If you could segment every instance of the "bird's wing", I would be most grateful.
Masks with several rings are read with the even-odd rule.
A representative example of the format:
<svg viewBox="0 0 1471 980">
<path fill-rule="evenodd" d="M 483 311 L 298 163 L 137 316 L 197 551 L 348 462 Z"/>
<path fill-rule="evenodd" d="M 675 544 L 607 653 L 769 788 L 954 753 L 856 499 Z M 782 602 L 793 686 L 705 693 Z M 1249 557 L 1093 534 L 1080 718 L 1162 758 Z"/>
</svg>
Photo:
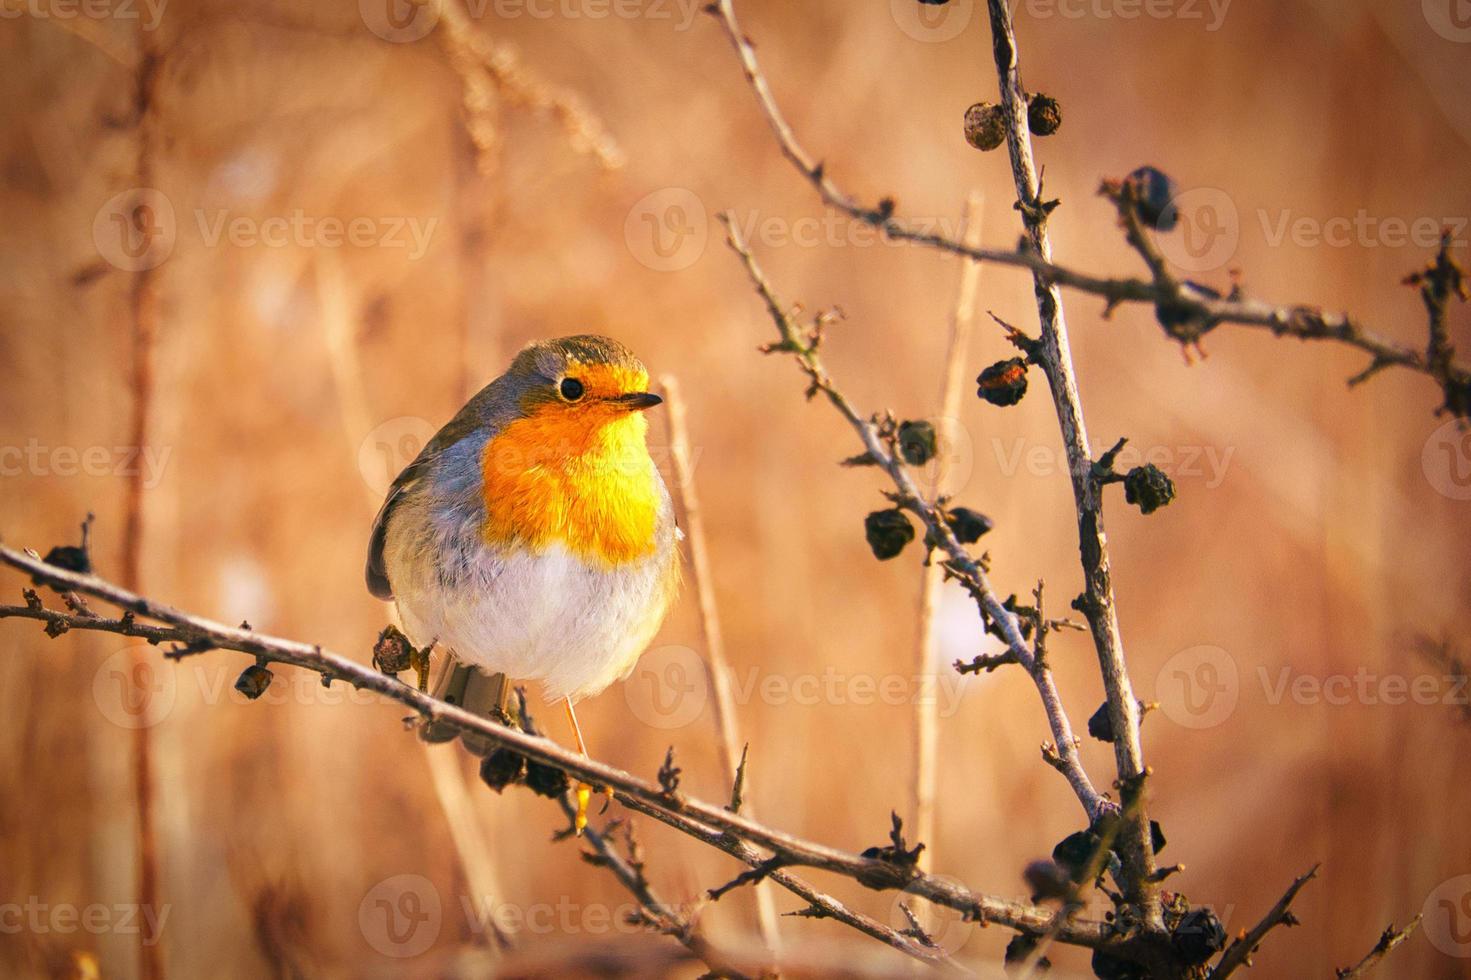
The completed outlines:
<svg viewBox="0 0 1471 980">
<path fill-rule="evenodd" d="M 385 566 L 384 555 L 388 526 L 398 505 L 421 480 L 434 478 L 434 465 L 444 453 L 463 440 L 487 430 L 497 430 L 500 426 L 486 424 L 487 410 L 499 404 L 509 407 L 511 394 L 502 377 L 484 388 L 432 437 L 419 454 L 394 480 L 373 524 L 365 572 L 365 578 L 369 591 L 378 599 L 391 600 L 395 596 Z M 511 413 L 504 409 L 499 413 L 503 418 Z"/>
</svg>

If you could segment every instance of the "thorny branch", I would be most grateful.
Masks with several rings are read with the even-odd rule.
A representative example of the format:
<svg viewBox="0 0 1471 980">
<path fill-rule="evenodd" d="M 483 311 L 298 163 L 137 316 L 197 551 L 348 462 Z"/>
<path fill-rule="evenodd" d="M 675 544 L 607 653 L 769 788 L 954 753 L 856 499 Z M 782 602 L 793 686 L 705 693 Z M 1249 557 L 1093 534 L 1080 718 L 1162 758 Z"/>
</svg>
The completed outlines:
<svg viewBox="0 0 1471 980">
<path fill-rule="evenodd" d="M 1006 644 L 1006 658 L 1023 666 L 1038 688 L 1053 734 L 1056 759 L 1053 764 L 1067 779 L 1091 822 L 1114 810 L 1114 805 L 1097 792 L 1082 765 L 1075 737 L 1050 671 L 1026 641 L 1023 621 L 998 597 L 981 562 L 968 553 L 957 539 L 935 503 L 924 499 L 892 444 L 886 444 L 876 423 L 861 416 L 831 380 L 819 355 L 824 328 L 832 321 L 833 314 L 818 314 L 809 324 L 798 323 L 796 314 L 781 303 L 728 214 L 723 217 L 730 246 L 738 255 L 777 328 L 780 339 L 763 350 L 791 354 L 809 379 L 809 397 L 820 392 L 854 428 L 866 450 L 866 459 L 883 469 L 895 485 L 894 504 L 914 513 L 923 522 L 931 539 L 946 556 L 943 568 L 972 595 L 988 628 Z"/>
<path fill-rule="evenodd" d="M 1421 916 L 1417 916 L 1402 929 L 1396 929 L 1392 924 L 1386 928 L 1375 945 L 1366 956 L 1355 965 L 1335 971 L 1337 980 L 1348 980 L 1368 975 L 1391 951 L 1404 942 L 1414 933 L 1421 923 Z"/>
<path fill-rule="evenodd" d="M 781 152 L 814 187 L 825 204 L 880 231 L 886 237 L 993 264 L 1029 270 L 1049 286 L 1064 287 L 1103 298 L 1106 315 L 1123 303 L 1146 304 L 1171 314 L 1161 320 L 1181 318 L 1201 325 L 1201 332 L 1225 324 L 1268 330 L 1277 336 L 1336 342 L 1370 354 L 1371 366 L 1350 381 L 1360 381 L 1386 367 L 1399 367 L 1430 376 L 1441 388 L 1444 400 L 1443 410 L 1461 417 L 1471 416 L 1471 368 L 1451 362 L 1452 349 L 1432 341 L 1430 354 L 1388 339 L 1345 312 L 1327 311 L 1316 305 L 1303 303 L 1277 304 L 1246 296 L 1239 284 L 1225 297 L 1168 275 L 1143 278 L 1098 276 L 1055 263 L 1024 238 L 1012 249 L 974 246 L 924 229 L 897 216 L 894 198 L 884 197 L 870 207 L 842 189 L 829 177 L 826 164 L 803 147 L 780 109 L 757 60 L 755 48 L 738 23 L 731 0 L 714 0 L 705 9 L 716 17 L 731 42 Z"/>
<path fill-rule="evenodd" d="M 1072 603 L 1089 621 L 1104 683 L 1125 823 L 1120 835 L 1126 897 L 1138 904 L 1151 931 L 1163 931 L 1154 875 L 1149 816 L 1143 798 L 1146 773 L 1140 733 L 1140 711 L 1128 674 L 1112 586 L 1109 554 L 1102 510 L 1102 487 L 1094 473 L 1082 407 L 1073 366 L 1059 288 L 1034 274 L 1041 338 L 1032 355 L 1048 378 L 1067 457 L 1074 493 L 1085 592 Z M 1008 122 L 1007 140 L 1018 203 L 1031 248 L 1045 260 L 1052 260 L 1047 225 L 1050 209 L 1043 205 L 1041 184 L 1033 160 L 1026 95 L 1021 82 L 1017 47 L 1009 9 L 1003 0 L 988 0 L 995 64 L 1000 90 L 1000 104 Z"/>
<path fill-rule="evenodd" d="M 1250 958 L 1269 932 L 1280 926 L 1291 927 L 1300 923 L 1290 909 L 1297 895 L 1306 884 L 1317 876 L 1320 867 L 1316 865 L 1308 871 L 1295 879 L 1272 909 L 1254 926 L 1228 946 L 1220 960 L 1210 974 L 1208 980 L 1223 980 L 1242 966 L 1251 964 Z"/>
<path fill-rule="evenodd" d="M 258 665 L 277 662 L 321 674 L 324 684 L 340 681 L 408 706 L 425 721 L 446 724 L 589 783 L 611 787 L 621 803 L 752 864 L 780 856 L 785 867 L 805 866 L 831 872 L 876 890 L 900 890 L 960 912 L 969 919 L 1038 934 L 1052 926 L 1051 909 L 977 892 L 951 880 L 921 873 L 911 865 L 885 857 L 867 857 L 784 833 L 717 805 L 668 792 L 658 784 L 568 750 L 547 739 L 491 721 L 441 701 L 391 676 L 312 644 L 270 636 L 244 626 L 237 628 L 199 617 L 122 589 L 107 580 L 48 564 L 34 554 L 0 545 L 0 561 L 61 592 L 92 597 L 124 611 L 118 619 L 75 613 L 48 613 L 28 605 L 0 607 L 0 618 L 26 618 L 48 623 L 66 622 L 66 628 L 115 633 L 157 642 L 178 642 L 183 645 L 165 654 L 181 657 L 229 649 L 252 656 Z M 841 920 L 908 953 L 932 960 L 934 956 L 892 930 L 861 916 L 782 871 L 774 871 L 769 878 L 808 900 L 824 916 Z M 1057 938 L 1063 943 L 1108 949 L 1122 942 L 1108 923 L 1081 919 L 1070 922 Z"/>
</svg>

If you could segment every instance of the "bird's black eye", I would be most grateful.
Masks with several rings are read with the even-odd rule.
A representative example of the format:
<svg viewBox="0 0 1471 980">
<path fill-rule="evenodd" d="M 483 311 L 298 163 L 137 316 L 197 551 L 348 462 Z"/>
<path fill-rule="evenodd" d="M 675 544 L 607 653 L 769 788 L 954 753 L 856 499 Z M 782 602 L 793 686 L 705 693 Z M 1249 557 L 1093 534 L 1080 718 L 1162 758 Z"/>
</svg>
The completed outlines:
<svg viewBox="0 0 1471 980">
<path fill-rule="evenodd" d="M 559 386 L 559 391 L 562 397 L 569 402 L 578 400 L 584 395 L 585 389 L 583 383 L 579 380 L 571 377 L 562 379 Z"/>
</svg>

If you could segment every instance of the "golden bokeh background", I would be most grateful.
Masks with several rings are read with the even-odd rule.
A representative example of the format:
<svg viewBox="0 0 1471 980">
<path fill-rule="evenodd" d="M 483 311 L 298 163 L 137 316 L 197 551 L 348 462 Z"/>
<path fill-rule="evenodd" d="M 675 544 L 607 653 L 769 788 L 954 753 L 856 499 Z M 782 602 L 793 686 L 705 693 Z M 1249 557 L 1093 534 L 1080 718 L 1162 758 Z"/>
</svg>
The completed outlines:
<svg viewBox="0 0 1471 980">
<path fill-rule="evenodd" d="M 883 842 L 890 810 L 908 808 L 918 553 L 880 565 L 863 542 L 862 516 L 883 505 L 876 474 L 834 465 L 857 450 L 851 433 L 787 363 L 756 352 L 773 330 L 713 217 L 730 208 L 785 299 L 847 312 L 826 345 L 831 372 L 859 407 L 913 417 L 935 412 L 959 262 L 883 241 L 828 212 L 778 152 L 724 36 L 693 0 L 484 0 L 412 41 L 428 14 L 382 4 L 169 1 L 93 15 L 39 0 L 0 4 L 0 214 L 0 535 L 11 546 L 68 543 L 90 509 L 99 572 L 119 573 L 133 401 L 133 299 L 140 258 L 119 248 L 115 196 L 139 187 L 134 96 L 141 43 L 159 57 L 143 152 L 163 234 L 149 260 L 157 329 L 140 575 L 148 594 L 201 614 L 316 643 L 365 661 L 387 614 L 361 584 L 368 527 L 387 478 L 529 339 L 595 330 L 616 336 L 683 385 L 742 730 L 751 742 L 750 798 L 768 823 L 852 850 Z M 1140 307 L 1104 318 L 1098 300 L 1067 294 L 1074 357 L 1096 449 L 1126 436 L 1176 477 L 1178 500 L 1148 519 L 1111 494 L 1108 513 L 1122 628 L 1137 691 L 1160 704 L 1143 733 L 1175 888 L 1215 909 L 1233 934 L 1256 921 L 1296 873 L 1324 864 L 1298 904 L 1302 927 L 1272 935 L 1253 975 L 1298 978 L 1357 961 L 1387 924 L 1434 912 L 1383 976 L 1471 977 L 1471 902 L 1467 692 L 1417 651 L 1417 636 L 1462 638 L 1471 624 L 1471 447 L 1433 414 L 1439 398 L 1426 378 L 1391 371 L 1348 391 L 1360 354 L 1223 327 L 1192 367 Z M 137 976 L 137 942 L 116 909 L 137 899 L 128 683 L 150 695 L 164 960 L 172 977 L 480 975 L 493 960 L 421 749 L 392 704 L 363 704 L 282 669 L 267 700 L 248 704 L 230 691 L 244 658 L 219 653 L 133 675 L 116 638 L 75 634 L 50 642 L 33 623 L 0 623 L 0 896 L 7 909 L 106 906 L 105 927 L 0 929 L 0 973 L 73 976 L 95 956 L 104 978 Z M 1227 249 L 1190 274 L 1220 288 L 1237 267 L 1253 295 L 1349 309 L 1396 340 L 1423 344 L 1424 309 L 1400 281 L 1433 251 L 1395 233 L 1471 216 L 1471 44 L 1441 3 L 1020 1 L 1016 12 L 1025 82 L 1062 100 L 1064 128 L 1039 144 L 1059 260 L 1103 273 L 1138 274 L 1097 182 L 1153 162 L 1226 216 Z M 963 110 L 996 91 L 983 5 L 958 0 L 920 20 L 911 0 L 742 1 L 737 7 L 792 126 L 847 191 L 954 232 L 967 194 L 981 194 L 982 239 L 1004 247 L 1020 233 L 1005 153 L 980 155 L 960 138 Z M 1047 729 L 1030 682 L 1016 670 L 961 681 L 943 665 L 989 648 L 962 595 L 944 597 L 938 677 L 940 801 L 932 867 L 981 890 L 1022 897 L 1021 868 L 1081 824 L 1076 801 L 1037 755 Z M 958 498 L 997 521 L 986 542 L 998 587 L 1024 595 L 1044 577 L 1056 610 L 1080 589 L 1072 504 L 1051 407 L 1040 385 L 1014 410 L 964 398 Z M 561 815 L 523 790 L 497 796 L 470 780 L 477 827 L 494 862 L 498 914 L 521 927 L 506 975 L 536 974 L 555 954 L 673 945 L 617 925 L 626 894 L 553 835 Z M 581 708 L 595 755 L 649 777 L 673 743 L 690 793 L 723 799 L 715 737 L 698 676 L 678 674 L 702 640 L 689 593 L 659 636 L 656 666 Z M 739 869 L 728 857 L 639 821 L 651 879 L 670 898 L 689 902 Z M 984 310 L 1036 331 L 1028 277 L 986 267 L 966 377 L 1011 353 Z M 783 944 L 797 956 L 853 956 L 901 972 L 901 959 L 829 922 L 783 918 Z M 1051 656 L 1078 728 L 1102 698 L 1090 643 L 1065 633 Z M 374 931 L 374 901 L 401 901 L 405 881 L 440 904 L 426 949 Z M 1008 934 L 951 922 L 942 940 L 978 972 L 997 968 Z M 701 921 L 718 940 L 742 943 L 756 922 L 749 893 L 706 906 Z M 823 885 L 901 927 L 893 899 L 817 875 Z M 1108 783 L 1109 747 L 1084 740 L 1095 781 Z M 1086 955 L 1056 951 L 1058 975 L 1088 976 Z M 694 684 L 671 717 L 647 696 Z M 669 441 L 656 412 L 651 442 L 665 460 Z"/>
</svg>

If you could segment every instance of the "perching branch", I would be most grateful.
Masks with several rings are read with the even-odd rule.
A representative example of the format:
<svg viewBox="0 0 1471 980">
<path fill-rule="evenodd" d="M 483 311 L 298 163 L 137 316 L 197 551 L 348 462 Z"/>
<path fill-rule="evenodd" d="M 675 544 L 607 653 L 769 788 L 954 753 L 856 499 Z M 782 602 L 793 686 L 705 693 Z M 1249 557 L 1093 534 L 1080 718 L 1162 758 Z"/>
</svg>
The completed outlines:
<svg viewBox="0 0 1471 980">
<path fill-rule="evenodd" d="M 745 860 L 740 848 L 766 848 L 765 860 L 779 856 L 786 867 L 806 866 L 834 873 L 876 890 L 901 890 L 960 912 L 970 919 L 1036 934 L 1051 927 L 1053 915 L 1047 908 L 970 890 L 954 881 L 921 873 L 909 865 L 882 857 L 867 857 L 784 833 L 717 805 L 666 792 L 660 785 L 573 752 L 545 739 L 502 725 L 438 700 L 388 675 L 315 645 L 266 635 L 246 627 L 234 628 L 171 607 L 123 589 L 103 579 L 48 564 L 35 555 L 0 545 L 0 561 L 59 590 L 90 596 L 133 615 L 132 621 L 73 615 L 67 618 L 68 629 L 98 630 L 183 645 L 176 656 L 196 655 L 209 650 L 232 650 L 250 655 L 260 663 L 279 663 L 307 669 L 322 676 L 324 684 L 341 681 L 401 703 L 429 722 L 448 725 L 589 783 L 611 787 L 620 802 L 689 834 L 693 823 L 709 835 L 729 838 L 735 850 L 718 845 Z M 1106 922 L 1077 919 L 1058 936 L 1060 942 L 1095 948 L 1122 948 L 1123 941 Z M 0 619 L 13 617 L 48 620 L 28 607 L 0 607 Z M 158 623 L 173 631 L 166 638 L 157 634 Z M 790 888 L 776 872 L 771 879 Z"/>
<path fill-rule="evenodd" d="M 1444 346 L 1431 355 L 1383 337 L 1347 313 L 1327 311 L 1312 303 L 1276 304 L 1245 296 L 1239 287 L 1223 297 L 1184 281 L 1160 277 L 1150 279 L 1098 276 L 1055 263 L 1024 240 L 1014 249 L 978 247 L 923 229 L 896 216 L 896 201 L 886 196 L 870 207 L 844 191 L 828 175 L 826 164 L 805 150 L 778 106 L 757 59 L 754 45 L 741 29 L 734 12 L 732 0 L 716 0 L 705 8 L 716 17 L 731 43 L 783 156 L 813 185 L 823 203 L 880 231 L 885 237 L 1002 266 L 1026 269 L 1048 285 L 1067 288 L 1102 297 L 1108 313 L 1124 302 L 1146 304 L 1212 328 L 1223 323 L 1268 330 L 1278 336 L 1336 342 L 1370 354 L 1371 368 L 1350 380 L 1362 380 L 1368 374 L 1393 365 L 1432 377 L 1441 388 L 1445 399 L 1443 409 L 1462 417 L 1471 416 L 1471 368 L 1450 362 Z"/>
</svg>

